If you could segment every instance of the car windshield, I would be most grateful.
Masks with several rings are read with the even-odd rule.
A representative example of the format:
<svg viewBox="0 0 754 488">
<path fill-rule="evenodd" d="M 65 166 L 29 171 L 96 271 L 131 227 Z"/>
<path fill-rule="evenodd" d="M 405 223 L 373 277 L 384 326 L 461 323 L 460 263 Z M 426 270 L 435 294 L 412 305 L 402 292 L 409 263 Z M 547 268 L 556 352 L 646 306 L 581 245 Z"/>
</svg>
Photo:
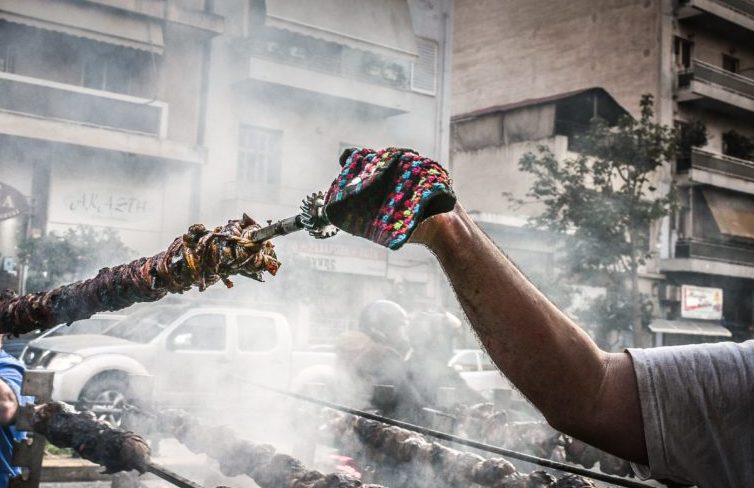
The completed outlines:
<svg viewBox="0 0 754 488">
<path fill-rule="evenodd" d="M 451 366 L 459 365 L 466 367 L 477 367 L 477 355 L 476 351 L 464 351 L 456 354 L 456 355 L 451 361 Z"/>
<path fill-rule="evenodd" d="M 184 307 L 164 307 L 144 309 L 129 316 L 114 325 L 102 334 L 140 343 L 148 343 L 158 335 L 184 311 Z"/>
<path fill-rule="evenodd" d="M 104 317 L 96 317 L 98 318 L 93 318 L 76 321 L 70 326 L 65 326 L 57 327 L 45 336 L 50 337 L 65 335 L 97 334 L 101 334 L 108 328 L 122 318 Z"/>
</svg>

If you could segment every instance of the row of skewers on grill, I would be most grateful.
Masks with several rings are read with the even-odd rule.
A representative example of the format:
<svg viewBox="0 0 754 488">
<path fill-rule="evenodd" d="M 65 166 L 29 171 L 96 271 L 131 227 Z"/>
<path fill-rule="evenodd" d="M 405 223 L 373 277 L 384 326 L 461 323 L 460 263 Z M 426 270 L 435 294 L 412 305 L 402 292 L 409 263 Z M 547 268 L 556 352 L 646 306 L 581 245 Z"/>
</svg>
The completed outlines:
<svg viewBox="0 0 754 488">
<path fill-rule="evenodd" d="M 590 481 L 577 475 L 567 475 L 558 478 L 544 471 L 520 472 L 511 462 L 499 457 L 487 458 L 475 453 L 454 449 L 438 442 L 433 442 L 414 432 L 352 415 L 326 410 L 321 432 L 331 439 L 339 450 L 352 458 L 361 470 L 360 477 L 344 473 L 325 473 L 309 468 L 292 456 L 277 452 L 273 446 L 240 439 L 230 427 L 207 426 L 196 417 L 179 410 L 165 410 L 141 416 L 144 428 L 174 437 L 194 453 L 203 453 L 217 461 L 220 472 L 229 477 L 244 475 L 250 477 L 262 488 L 380 488 L 381 484 L 370 484 L 387 478 L 393 488 L 413 486 L 435 486 L 440 487 L 473 486 L 501 488 L 572 488 L 597 486 Z M 52 402 L 36 407 L 32 428 L 56 446 L 71 448 L 84 458 L 103 466 L 108 473 L 133 470 L 143 473 L 153 467 L 147 442 L 135 433 L 112 427 L 95 417 L 91 412 L 78 412 L 61 402 Z"/>
</svg>

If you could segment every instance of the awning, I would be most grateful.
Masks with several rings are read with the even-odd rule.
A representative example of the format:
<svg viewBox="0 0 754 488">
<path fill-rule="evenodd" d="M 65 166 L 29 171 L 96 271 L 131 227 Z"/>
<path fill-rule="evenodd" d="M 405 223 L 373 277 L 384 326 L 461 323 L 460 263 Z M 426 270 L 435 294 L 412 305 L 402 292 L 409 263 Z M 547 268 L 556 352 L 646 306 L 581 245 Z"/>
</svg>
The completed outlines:
<svg viewBox="0 0 754 488">
<path fill-rule="evenodd" d="M 649 325 L 649 330 L 655 333 L 692 335 L 702 336 L 731 337 L 732 333 L 727 328 L 717 323 L 709 322 L 655 319 Z"/>
<path fill-rule="evenodd" d="M 266 0 L 266 25 L 280 28 L 328 41 L 347 45 L 356 49 L 376 51 L 389 56 L 413 59 L 419 54 L 412 24 L 407 0 L 362 0 L 358 2 L 351 0 Z"/>
<path fill-rule="evenodd" d="M 754 198 L 743 196 L 735 196 L 731 194 L 725 194 L 704 188 L 703 195 L 712 213 L 713 217 L 719 228 L 721 233 L 729 235 L 754 239 Z"/>
<path fill-rule="evenodd" d="M 115 11 L 79 2 L 32 0 L 4 0 L 0 5 L 0 19 L 29 26 L 93 40 L 162 54 L 164 46 L 162 24 L 156 20 L 143 17 L 119 14 Z"/>
</svg>

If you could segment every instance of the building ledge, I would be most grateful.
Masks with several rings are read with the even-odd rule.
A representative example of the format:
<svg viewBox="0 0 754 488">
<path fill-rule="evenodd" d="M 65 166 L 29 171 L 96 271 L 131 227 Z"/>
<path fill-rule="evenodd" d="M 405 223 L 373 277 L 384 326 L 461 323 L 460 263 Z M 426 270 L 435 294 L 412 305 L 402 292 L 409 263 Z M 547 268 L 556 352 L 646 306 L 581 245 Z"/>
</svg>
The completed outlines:
<svg viewBox="0 0 754 488">
<path fill-rule="evenodd" d="M 331 75 L 255 57 L 250 57 L 245 81 L 251 81 L 264 82 L 292 89 L 336 98 L 359 105 L 370 106 L 382 111 L 388 116 L 411 112 L 414 97 L 424 97 L 412 92 L 367 83 L 354 79 Z"/>
<path fill-rule="evenodd" d="M 660 268 L 663 273 L 681 272 L 707 274 L 740 278 L 752 279 L 754 275 L 754 266 L 749 266 L 733 263 L 693 258 L 676 258 L 660 260 Z"/>
<path fill-rule="evenodd" d="M 688 87 L 680 89 L 678 93 L 678 101 L 681 103 L 696 103 L 705 108 L 708 108 L 735 116 L 742 116 L 750 119 L 754 119 L 754 98 L 726 88 L 722 86 L 699 80 L 692 80 Z"/>
<path fill-rule="evenodd" d="M 739 0 L 734 1 L 728 0 L 686 0 L 682 2 L 683 6 L 679 14 L 680 18 L 693 17 L 700 12 L 707 13 L 748 30 L 754 32 L 754 4 Z"/>
<path fill-rule="evenodd" d="M 754 162 L 701 150 L 694 147 L 690 159 L 685 161 L 681 167 L 682 161 L 679 161 L 678 176 L 677 182 L 681 185 L 703 184 L 754 195 Z"/>
<path fill-rule="evenodd" d="M 94 148 L 166 160 L 196 164 L 204 163 L 207 155 L 203 149 L 160 138 L 139 134 L 37 117 L 15 113 L 0 111 L 0 134 L 12 136 Z"/>
<path fill-rule="evenodd" d="M 90 3 L 158 19 L 162 19 L 167 15 L 167 21 L 208 32 L 216 35 L 224 33 L 224 18 L 219 15 L 201 10 L 185 9 L 164 0 L 145 2 L 141 0 L 86 0 Z"/>
</svg>

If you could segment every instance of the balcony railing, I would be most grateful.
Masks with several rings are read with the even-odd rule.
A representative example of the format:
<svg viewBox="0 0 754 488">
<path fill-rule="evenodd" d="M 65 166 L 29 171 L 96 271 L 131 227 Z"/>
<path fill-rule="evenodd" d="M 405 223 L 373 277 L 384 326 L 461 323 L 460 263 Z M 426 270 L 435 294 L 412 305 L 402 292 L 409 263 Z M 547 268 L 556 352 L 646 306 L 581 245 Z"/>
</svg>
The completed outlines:
<svg viewBox="0 0 754 488">
<path fill-rule="evenodd" d="M 691 81 L 700 81 L 705 83 L 717 85 L 728 90 L 752 99 L 754 99 L 754 79 L 730 72 L 705 62 L 695 59 L 691 68 L 683 71 L 679 75 L 679 83 L 681 87 L 685 87 L 689 85 Z"/>
<path fill-rule="evenodd" d="M 754 246 L 739 245 L 728 243 L 718 242 L 713 240 L 691 239 L 677 240 L 675 252 L 675 258 L 682 258 L 710 260 L 750 266 L 754 266 Z"/>
<path fill-rule="evenodd" d="M 730 10 L 733 13 L 744 16 L 743 22 L 736 22 L 734 17 L 718 12 L 716 16 L 721 16 L 734 24 L 750 28 L 750 24 L 746 25 L 747 21 L 754 20 L 754 1 L 750 0 L 682 0 L 678 3 L 682 6 L 687 6 L 691 7 L 701 12 L 706 12 L 713 15 L 715 10 L 712 6 L 707 4 L 719 5 Z"/>
<path fill-rule="evenodd" d="M 715 0 L 716 2 L 726 6 L 743 14 L 754 18 L 754 3 L 747 0 Z"/>
<path fill-rule="evenodd" d="M 84 125 L 108 128 L 156 136 L 162 138 L 166 136 L 168 108 L 166 103 L 152 100 L 82 87 L 14 74 L 0 72 L 0 110 L 77 123 Z"/>
<path fill-rule="evenodd" d="M 387 59 L 375 54 L 362 51 L 337 44 L 288 33 L 280 36 L 278 31 L 268 29 L 257 37 L 249 38 L 243 43 L 253 57 L 345 78 L 349 78 L 364 82 L 407 91 L 411 89 L 411 65 L 408 61 L 397 59 Z M 270 39 L 264 36 L 275 36 Z"/>
<path fill-rule="evenodd" d="M 681 159 L 678 161 L 677 170 L 680 173 L 685 173 L 692 169 L 696 169 L 724 175 L 731 177 L 754 181 L 754 161 L 750 161 L 723 155 L 717 154 L 695 148 L 691 152 L 691 158 Z"/>
</svg>

